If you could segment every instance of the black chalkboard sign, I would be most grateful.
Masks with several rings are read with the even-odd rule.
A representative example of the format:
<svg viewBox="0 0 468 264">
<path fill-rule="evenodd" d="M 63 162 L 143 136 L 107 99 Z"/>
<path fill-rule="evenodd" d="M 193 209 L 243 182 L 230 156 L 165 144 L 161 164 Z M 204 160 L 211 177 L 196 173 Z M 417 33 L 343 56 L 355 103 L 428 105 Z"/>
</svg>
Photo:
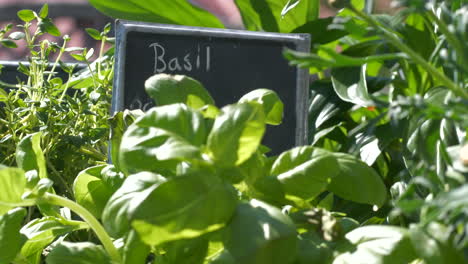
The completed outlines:
<svg viewBox="0 0 468 264">
<path fill-rule="evenodd" d="M 146 110 L 154 104 L 144 91 L 145 80 L 156 73 L 181 74 L 197 79 L 206 87 L 219 107 L 236 102 L 245 94 L 257 88 L 266 88 L 276 91 L 285 105 L 283 123 L 279 126 L 268 126 L 263 143 L 272 149 L 272 153 L 275 154 L 295 146 L 306 144 L 308 81 L 308 71 L 290 65 L 281 53 L 286 48 L 302 51 L 308 51 L 310 44 L 310 37 L 306 34 L 286 34 L 191 27 L 123 21 L 116 21 L 116 71 L 114 83 L 112 112 L 124 109 L 141 109 Z"/>
</svg>

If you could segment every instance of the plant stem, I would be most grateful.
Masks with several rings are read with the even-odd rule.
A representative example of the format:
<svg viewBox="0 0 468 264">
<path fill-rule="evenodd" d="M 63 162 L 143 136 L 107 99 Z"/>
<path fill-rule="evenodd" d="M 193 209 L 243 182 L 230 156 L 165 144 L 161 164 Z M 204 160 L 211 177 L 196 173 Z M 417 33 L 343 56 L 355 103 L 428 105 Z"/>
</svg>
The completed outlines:
<svg viewBox="0 0 468 264">
<path fill-rule="evenodd" d="M 87 210 L 80 205 L 70 200 L 60 196 L 51 193 L 47 193 L 42 197 L 38 199 L 54 205 L 66 207 L 73 211 L 81 217 L 84 221 L 88 223 L 90 227 L 95 233 L 101 242 L 111 259 L 115 263 L 121 263 L 121 257 L 118 251 L 114 245 L 110 237 L 107 233 L 104 228 L 96 218 Z"/>
<path fill-rule="evenodd" d="M 52 77 L 56 67 L 60 60 L 65 50 L 66 45 L 67 43 L 67 39 L 64 39 L 64 40 L 63 44 L 55 61 L 47 79 L 48 83 L 50 81 Z"/>
<path fill-rule="evenodd" d="M 429 63 L 417 53 L 404 43 L 389 30 L 379 23 L 373 18 L 369 15 L 357 9 L 352 6 L 349 6 L 350 10 L 354 12 L 357 16 L 363 19 L 367 22 L 373 27 L 383 33 L 383 36 L 394 46 L 400 50 L 408 55 L 412 60 L 423 68 L 431 75 L 436 79 L 440 80 L 444 85 L 456 94 L 464 99 L 468 99 L 468 92 L 448 78 L 445 74 L 441 72 Z"/>
</svg>

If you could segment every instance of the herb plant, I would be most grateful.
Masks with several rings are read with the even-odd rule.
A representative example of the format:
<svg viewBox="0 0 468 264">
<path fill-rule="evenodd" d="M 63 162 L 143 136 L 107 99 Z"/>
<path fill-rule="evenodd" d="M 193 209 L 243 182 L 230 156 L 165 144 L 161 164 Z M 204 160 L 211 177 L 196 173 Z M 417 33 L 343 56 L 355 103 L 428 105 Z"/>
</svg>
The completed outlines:
<svg viewBox="0 0 468 264">
<path fill-rule="evenodd" d="M 246 95 L 237 103 L 218 109 L 208 93 L 199 82 L 187 77 L 161 74 L 151 77 L 146 83 L 147 92 L 160 104 L 134 120 L 121 137 L 120 147 L 114 150 L 116 158 L 113 165 L 101 165 L 83 170 L 76 178 L 73 186 L 75 201 L 68 200 L 51 192 L 52 181 L 40 172 L 44 166 L 44 156 L 30 137 L 19 143 L 16 157 L 20 168 L 5 168 L 0 169 L 2 213 L 5 222 L 3 232 L 11 225 L 16 227 L 14 238 L 19 243 L 6 245 L 0 250 L 12 252 L 8 261 L 23 259 L 37 263 L 44 248 L 49 246 L 46 263 L 61 263 L 64 258 L 81 263 L 97 259 L 104 263 L 307 263 L 317 257 L 328 261 L 339 246 L 348 244 L 343 234 L 359 226 L 356 221 L 343 215 L 330 213 L 322 196 L 336 194 L 350 200 L 380 207 L 385 203 L 387 194 L 383 181 L 373 169 L 353 156 L 310 146 L 296 147 L 276 157 L 266 157 L 260 143 L 267 124 L 277 124 L 282 119 L 281 102 L 274 92 L 266 89 L 255 90 Z M 22 227 L 17 222 L 27 214 L 21 207 L 38 205 L 44 217 L 30 220 Z M 86 242 L 69 240 L 70 233 L 90 228 L 98 240 Z M 46 209 L 52 205 L 67 208 L 82 219 L 78 221 L 66 214 L 48 214 Z M 361 185 L 360 189 L 346 190 L 347 178 L 356 179 Z M 326 248 L 318 248 L 316 242 L 325 243 Z M 28 148 L 31 144 L 37 148 Z"/>
<path fill-rule="evenodd" d="M 18 71 L 28 77 L 25 82 L 20 81 L 16 84 L 0 83 L 0 142 L 0 162 L 6 165 L 15 165 L 15 148 L 23 138 L 30 137 L 41 146 L 46 163 L 46 170 L 56 182 L 61 192 L 71 193 L 70 185 L 78 172 L 87 167 L 106 160 L 107 142 L 109 131 L 107 122 L 113 72 L 113 64 L 112 51 L 105 53 L 104 44 L 111 39 L 107 35 L 110 29 L 109 24 L 101 34 L 96 30 L 88 29 L 94 38 L 101 40 L 103 44 L 96 60 L 92 62 L 93 49 L 69 47 L 70 38 L 64 35 L 62 44 L 55 43 L 46 39 L 40 40 L 40 36 L 47 34 L 59 37 L 60 33 L 48 16 L 48 6 L 44 5 L 38 13 L 31 10 L 20 10 L 17 16 L 25 23 L 17 27 L 22 31 L 11 32 L 7 40 L 2 41 L 12 47 L 17 46 L 13 40 L 23 39 L 30 50 L 28 64 L 20 63 Z M 61 61 L 64 54 L 69 54 L 87 66 L 78 72 L 75 64 L 66 64 Z M 56 74 L 60 69 L 68 77 L 62 78 Z M 3 35 L 13 28 L 8 26 Z"/>
</svg>

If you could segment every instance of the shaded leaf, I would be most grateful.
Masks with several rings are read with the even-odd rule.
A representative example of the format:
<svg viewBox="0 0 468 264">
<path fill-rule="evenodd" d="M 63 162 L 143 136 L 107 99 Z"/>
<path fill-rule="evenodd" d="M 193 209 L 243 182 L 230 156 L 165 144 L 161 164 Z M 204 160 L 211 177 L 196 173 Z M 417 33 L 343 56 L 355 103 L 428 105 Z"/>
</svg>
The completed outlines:
<svg viewBox="0 0 468 264">
<path fill-rule="evenodd" d="M 226 237 L 224 242 L 226 249 L 230 252 L 237 263 L 248 264 L 286 264 L 291 263 L 296 259 L 297 246 L 296 229 L 291 219 L 275 207 L 253 199 L 250 203 L 243 203 L 238 205 L 234 216 L 230 223 L 226 228 Z"/>
<path fill-rule="evenodd" d="M 26 210 L 23 208 L 17 208 L 9 211 L 5 214 L 0 217 L 0 263 L 9 263 L 13 261 L 20 250 L 26 239 L 19 231 L 22 225 L 23 220 L 26 215 Z"/>
<path fill-rule="evenodd" d="M 61 264 L 65 263 L 72 264 L 111 264 L 111 261 L 109 257 L 106 253 L 102 246 L 99 246 L 89 242 L 72 243 L 63 241 L 58 245 L 47 255 L 46 262 L 48 264 Z"/>
<path fill-rule="evenodd" d="M 380 207 L 384 204 L 387 198 L 387 190 L 383 181 L 377 172 L 362 161 L 349 154 L 341 153 L 333 153 L 337 160 L 339 172 L 331 181 L 327 189 L 342 198 L 359 203 L 363 203 L 372 205 L 376 205 Z"/>
</svg>

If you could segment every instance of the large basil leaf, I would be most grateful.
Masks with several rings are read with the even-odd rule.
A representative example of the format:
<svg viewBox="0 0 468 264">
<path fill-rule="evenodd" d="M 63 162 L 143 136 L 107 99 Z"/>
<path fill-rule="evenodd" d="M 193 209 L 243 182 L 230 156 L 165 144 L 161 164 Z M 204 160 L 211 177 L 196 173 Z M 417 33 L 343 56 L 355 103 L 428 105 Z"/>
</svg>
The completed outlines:
<svg viewBox="0 0 468 264">
<path fill-rule="evenodd" d="M 0 263 L 10 263 L 14 259 L 21 248 L 26 239 L 19 231 L 22 225 L 23 220 L 26 215 L 26 210 L 23 208 L 16 208 L 11 210 L 7 213 L 0 217 Z"/>
<path fill-rule="evenodd" d="M 214 105 L 214 101 L 211 96 L 201 83 L 189 77 L 182 75 L 178 75 L 158 74 L 149 78 L 145 83 L 146 92 L 148 93 L 158 106 L 173 104 L 178 103 L 183 103 L 192 108 L 198 109 L 208 104 Z"/>
<path fill-rule="evenodd" d="M 385 226 L 364 226 L 356 229 L 346 234 L 346 238 L 352 243 L 357 246 L 356 250 L 342 254 L 335 258 L 332 264 L 371 263 L 379 264 L 402 263 L 410 263 L 417 258 L 416 254 L 409 238 L 409 232 L 405 229 L 397 227 Z"/>
<path fill-rule="evenodd" d="M 271 170 L 271 175 L 277 175 L 278 180 L 282 183 L 287 196 L 298 197 L 304 199 L 312 199 L 325 190 L 329 183 L 338 173 L 338 162 L 331 152 L 309 146 L 294 148 L 281 154 L 274 163 Z"/>
<path fill-rule="evenodd" d="M 165 174 L 166 171 L 174 171 L 177 163 L 183 161 L 201 159 L 200 146 L 205 142 L 206 134 L 206 126 L 202 115 L 194 110 L 182 104 L 175 104 L 171 105 L 156 107 L 151 109 L 145 115 L 134 122 L 123 135 L 120 147 L 120 164 L 122 171 L 128 174 L 135 173 L 141 171 L 151 171 Z"/>
<path fill-rule="evenodd" d="M 123 264 L 146 263 L 146 260 L 150 252 L 151 248 L 147 245 L 143 243 L 135 230 L 131 230 L 127 236 L 126 235 L 123 251 Z"/>
<path fill-rule="evenodd" d="M 380 207 L 385 203 L 387 195 L 387 190 L 383 181 L 374 169 L 368 166 L 367 164 L 351 155 L 343 153 L 333 153 L 338 162 L 339 173 L 333 178 L 328 186 L 328 190 L 345 199 L 359 203 L 363 203 L 367 204 L 376 205 Z"/>
<path fill-rule="evenodd" d="M 77 230 L 84 229 L 89 227 L 85 222 L 66 220 L 62 218 L 52 217 L 48 216 L 40 219 L 36 219 L 30 222 L 21 228 L 20 233 L 28 239 L 21 249 L 21 255 L 26 258 L 34 260 L 40 257 L 44 248 L 54 241 L 58 237 Z"/>
<path fill-rule="evenodd" d="M 257 89 L 250 92 L 241 97 L 239 101 L 240 103 L 252 101 L 256 102 L 262 105 L 266 118 L 265 123 L 273 125 L 278 125 L 282 123 L 284 105 L 278 95 L 274 91 L 267 89 Z"/>
<path fill-rule="evenodd" d="M 265 131 L 265 116 L 262 108 L 258 103 L 241 103 L 224 107 L 221 114 L 217 116 L 207 142 L 208 152 L 212 159 L 219 165 L 229 167 L 240 164 L 247 160 L 257 150 L 260 145 L 261 140 Z"/>
<path fill-rule="evenodd" d="M 250 203 L 239 204 L 233 218 L 225 230 L 226 234 L 225 245 L 226 248 L 238 263 L 247 264 L 286 264 L 291 263 L 296 259 L 297 247 L 296 228 L 291 219 L 275 207 L 253 199 Z"/>
<path fill-rule="evenodd" d="M 101 171 L 106 165 L 100 165 L 86 169 L 78 174 L 73 184 L 73 189 L 76 202 L 85 208 L 96 217 L 100 218 L 105 205 L 113 193 L 111 188 L 101 179 Z"/>
<path fill-rule="evenodd" d="M 33 170 L 37 170 L 40 178 L 47 178 L 47 172 L 45 160 L 43 152 L 40 146 L 42 132 L 32 134 L 28 135 L 21 140 L 18 144 L 16 152 L 16 160 L 19 167 L 26 171 Z"/>
<path fill-rule="evenodd" d="M 157 186 L 166 181 L 166 179 L 159 175 L 147 172 L 142 172 L 134 175 L 131 175 L 126 179 L 121 187 L 111 197 L 105 207 L 102 215 L 102 219 L 104 226 L 111 236 L 116 237 L 121 237 L 130 229 L 130 221 L 133 214 L 142 201 L 146 199 L 147 197 Z"/>
<path fill-rule="evenodd" d="M 288 33 L 311 20 L 318 18 L 319 4 L 317 0 L 235 0 L 236 3 L 241 13 L 245 27 L 250 30 L 257 31 L 281 32 Z"/>
<path fill-rule="evenodd" d="M 46 264 L 61 264 L 65 263 L 70 264 L 111 264 L 111 261 L 109 257 L 106 253 L 102 246 L 99 246 L 89 242 L 72 243 L 64 241 L 55 247 L 48 255 L 46 259 Z"/>
<path fill-rule="evenodd" d="M 134 214 L 132 225 L 134 229 L 138 232 L 144 242 L 150 245 L 157 245 L 166 242 L 197 237 L 202 235 L 222 228 L 228 221 L 232 215 L 235 209 L 237 197 L 232 187 L 222 181 L 218 178 L 205 172 L 192 172 L 187 175 L 180 176 L 172 178 L 155 188 L 147 198 L 139 205 Z"/>
<path fill-rule="evenodd" d="M 26 186 L 26 179 L 24 173 L 21 169 L 13 168 L 0 168 L 0 215 L 3 215 L 22 201 L 21 197 L 25 190 Z"/>
<path fill-rule="evenodd" d="M 165 244 L 164 248 L 167 253 L 162 257 L 162 263 L 192 264 L 203 264 L 208 250 L 208 241 L 206 237 L 202 235 L 202 237 L 194 239 L 176 241 Z"/>
<path fill-rule="evenodd" d="M 111 0 L 90 0 L 91 4 L 106 15 L 116 18 L 141 21 L 154 22 L 172 24 L 178 24 L 190 26 L 199 26 L 219 28 L 223 26 L 217 18 L 208 12 L 196 7 L 187 1 L 185 0 L 148 0 L 144 1 L 134 0 L 121 0 L 117 1 Z"/>
</svg>

